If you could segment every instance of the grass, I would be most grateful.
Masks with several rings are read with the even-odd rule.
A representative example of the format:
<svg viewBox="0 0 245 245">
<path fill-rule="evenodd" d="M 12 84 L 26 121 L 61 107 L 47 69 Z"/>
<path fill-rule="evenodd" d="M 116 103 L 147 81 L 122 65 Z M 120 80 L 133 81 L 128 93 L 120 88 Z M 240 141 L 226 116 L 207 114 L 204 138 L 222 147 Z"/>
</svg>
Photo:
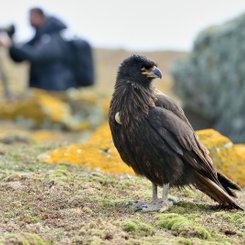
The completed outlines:
<svg viewBox="0 0 245 245">
<path fill-rule="evenodd" d="M 37 155 L 57 147 L 52 145 L 12 144 L 0 144 L 0 229 L 0 244 L 129 244 L 244 244 L 245 239 L 244 212 L 221 210 L 215 207 L 212 201 L 201 193 L 194 190 L 187 189 L 183 191 L 171 190 L 170 196 L 177 200 L 177 204 L 165 213 L 135 213 L 133 208 L 127 204 L 136 200 L 150 200 L 151 192 L 150 183 L 145 179 L 137 177 L 110 175 L 101 172 L 65 164 L 59 165 L 48 165 L 38 162 Z M 240 194 L 239 201 L 245 206 L 245 191 Z"/>
</svg>

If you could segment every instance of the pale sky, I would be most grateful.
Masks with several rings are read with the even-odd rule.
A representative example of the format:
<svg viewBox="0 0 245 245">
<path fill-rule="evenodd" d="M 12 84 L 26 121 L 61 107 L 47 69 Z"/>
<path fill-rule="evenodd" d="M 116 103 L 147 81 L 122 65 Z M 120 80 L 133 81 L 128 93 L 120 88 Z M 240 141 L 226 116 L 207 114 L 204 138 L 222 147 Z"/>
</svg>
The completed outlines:
<svg viewBox="0 0 245 245">
<path fill-rule="evenodd" d="M 32 36 L 32 30 L 29 26 L 27 14 L 30 7 L 38 6 L 43 8 L 47 13 L 61 18 L 70 28 L 71 32 L 82 36 L 88 40 L 94 47 L 121 48 L 135 50 L 153 50 L 157 49 L 180 50 L 190 50 L 197 33 L 205 27 L 215 24 L 219 24 L 245 12 L 245 0 L 141 0 L 69 0 L 31 0 L 1 0 L 0 15 L 0 26 L 14 22 L 17 27 L 17 40 L 24 41 L 28 39 Z"/>
</svg>

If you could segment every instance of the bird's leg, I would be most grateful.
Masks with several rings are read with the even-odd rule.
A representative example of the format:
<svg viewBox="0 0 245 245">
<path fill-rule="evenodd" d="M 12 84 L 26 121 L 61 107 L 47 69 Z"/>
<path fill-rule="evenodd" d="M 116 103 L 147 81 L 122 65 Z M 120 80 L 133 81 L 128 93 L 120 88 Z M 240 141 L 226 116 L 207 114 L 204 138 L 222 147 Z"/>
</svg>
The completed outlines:
<svg viewBox="0 0 245 245">
<path fill-rule="evenodd" d="M 167 207 L 171 206 L 176 203 L 176 201 L 172 199 L 168 199 L 169 185 L 170 184 L 165 184 L 163 185 L 162 194 L 162 198 L 161 200 L 163 207 L 165 207 L 163 206 Z"/>
<path fill-rule="evenodd" d="M 169 184 L 164 184 L 162 188 L 162 194 L 161 205 L 161 209 L 159 210 L 163 211 L 167 210 L 171 205 L 168 200 Z"/>
<path fill-rule="evenodd" d="M 153 182 L 152 185 L 152 202 L 150 203 L 142 203 L 138 206 L 136 211 L 147 212 L 162 212 L 166 211 L 169 207 L 173 205 L 173 202 L 169 202 L 168 198 L 169 184 L 164 184 L 163 187 L 162 194 L 162 198 L 160 199 L 158 199 L 157 194 L 157 184 L 156 186 Z"/>
<path fill-rule="evenodd" d="M 157 203 L 158 201 L 157 186 L 156 184 L 152 182 L 152 203 Z"/>
<path fill-rule="evenodd" d="M 147 212 L 158 212 L 161 208 L 161 199 L 158 199 L 157 186 L 156 184 L 152 182 L 152 201 L 149 203 L 143 203 L 145 202 L 138 203 L 136 211 Z"/>
<path fill-rule="evenodd" d="M 162 203 L 168 203 L 168 196 L 169 188 L 169 184 L 165 184 L 163 185 L 162 194 L 162 201 L 161 199 Z"/>
<path fill-rule="evenodd" d="M 157 191 L 157 185 L 152 182 L 152 200 L 151 204 L 157 204 L 159 201 Z M 147 202 L 142 202 L 144 201 L 137 200 L 136 202 L 135 200 L 136 210 L 141 210 L 141 206 L 142 207 L 149 205 Z"/>
</svg>

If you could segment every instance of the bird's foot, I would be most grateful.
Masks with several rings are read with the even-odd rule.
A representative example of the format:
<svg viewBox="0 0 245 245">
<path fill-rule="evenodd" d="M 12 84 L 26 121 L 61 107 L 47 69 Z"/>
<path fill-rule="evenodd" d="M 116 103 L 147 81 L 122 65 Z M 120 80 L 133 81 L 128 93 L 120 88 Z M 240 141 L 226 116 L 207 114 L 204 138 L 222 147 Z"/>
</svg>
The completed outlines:
<svg viewBox="0 0 245 245">
<path fill-rule="evenodd" d="M 137 211 L 144 212 L 163 212 L 167 210 L 173 205 L 175 204 L 175 201 L 171 199 L 170 198 L 167 202 L 165 201 L 160 200 L 156 200 L 152 202 L 148 203 L 139 201 L 136 201 L 136 208 L 135 212 L 139 212 Z"/>
<path fill-rule="evenodd" d="M 146 204 L 148 203 L 140 200 L 137 200 L 133 202 L 129 202 L 126 206 L 126 208 L 132 207 L 132 208 L 136 210 L 142 206 L 144 205 L 148 205 Z"/>
</svg>

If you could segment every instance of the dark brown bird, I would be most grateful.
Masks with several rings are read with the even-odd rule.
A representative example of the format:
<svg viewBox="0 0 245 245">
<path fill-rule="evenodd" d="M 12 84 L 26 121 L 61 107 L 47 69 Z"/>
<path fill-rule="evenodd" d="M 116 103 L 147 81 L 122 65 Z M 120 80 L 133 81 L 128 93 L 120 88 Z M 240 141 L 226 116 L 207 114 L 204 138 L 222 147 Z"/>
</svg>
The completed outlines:
<svg viewBox="0 0 245 245">
<path fill-rule="evenodd" d="M 212 160 L 207 149 L 200 143 L 193 129 L 181 108 L 168 97 L 159 91 L 153 88 L 152 83 L 153 79 L 162 77 L 161 71 L 157 67 L 156 63 L 143 56 L 133 55 L 122 62 L 119 68 L 114 91 L 110 106 L 109 119 L 110 128 L 115 146 L 124 162 L 133 168 L 136 173 L 146 177 L 152 182 L 153 189 L 153 198 L 151 203 L 145 204 L 138 207 L 143 211 L 153 211 L 166 210 L 169 205 L 167 197 L 169 187 L 175 187 L 193 186 L 200 190 L 222 205 L 233 208 L 242 209 L 234 199 L 236 196 L 233 190 L 240 190 L 240 187 L 221 173 L 214 169 Z M 158 200 L 157 193 L 157 186 L 163 186 L 163 191 L 162 198 Z"/>
</svg>

